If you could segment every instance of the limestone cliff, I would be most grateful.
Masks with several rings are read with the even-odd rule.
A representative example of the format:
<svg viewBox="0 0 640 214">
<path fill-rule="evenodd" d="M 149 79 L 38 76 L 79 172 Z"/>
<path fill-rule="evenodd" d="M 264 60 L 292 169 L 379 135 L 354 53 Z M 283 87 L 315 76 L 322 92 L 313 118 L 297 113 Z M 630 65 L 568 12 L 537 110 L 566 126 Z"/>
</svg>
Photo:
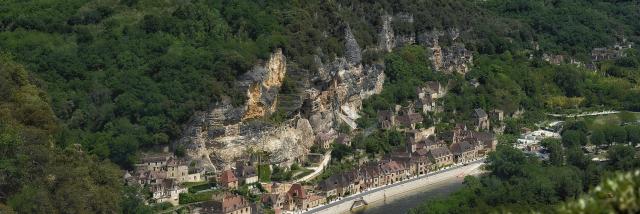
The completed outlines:
<svg viewBox="0 0 640 214">
<path fill-rule="evenodd" d="M 278 50 L 272 54 L 269 60 L 265 65 L 257 66 L 251 71 L 247 73 L 243 79 L 248 81 L 249 85 L 246 91 L 247 96 L 246 109 L 242 119 L 244 120 L 262 117 L 274 112 L 277 102 L 277 92 L 281 86 L 286 73 L 286 60 L 281 50 Z"/>
<path fill-rule="evenodd" d="M 393 23 L 395 20 L 409 24 L 413 24 L 413 16 L 409 14 L 398 14 L 394 16 L 388 15 L 382 16 L 382 24 L 380 32 L 378 36 L 378 48 L 389 53 L 392 49 L 412 44 L 419 44 L 428 48 L 431 54 L 429 59 L 436 70 L 441 72 L 466 74 L 471 68 L 473 61 L 473 56 L 471 52 L 465 48 L 464 43 L 460 42 L 461 33 L 459 29 L 455 28 L 450 28 L 445 31 L 435 30 L 417 33 L 413 32 L 409 33 L 402 33 L 394 32 Z M 451 41 L 450 45 L 444 45 L 439 41 L 444 40 Z"/>
<path fill-rule="evenodd" d="M 363 100 L 382 91 L 385 77 L 383 64 L 363 64 L 362 51 L 351 29 L 348 25 L 343 29 L 345 45 L 344 56 L 323 61 L 321 49 L 315 58 L 317 70 L 301 72 L 299 67 L 292 69 L 291 74 L 287 74 L 287 62 L 281 50 L 276 50 L 267 62 L 258 65 L 241 77 L 237 86 L 246 92 L 248 98 L 245 105 L 233 107 L 228 99 L 224 99 L 209 111 L 196 113 L 189 128 L 185 132 L 184 136 L 178 143 L 186 148 L 189 157 L 207 167 L 218 169 L 230 166 L 235 160 L 247 158 L 251 151 L 261 151 L 270 154 L 269 161 L 275 164 L 289 164 L 307 154 L 318 134 L 334 133 L 341 122 L 353 128 L 357 127 L 355 121 L 359 116 Z M 387 52 L 397 47 L 415 43 L 428 47 L 432 52 L 430 60 L 438 71 L 466 73 L 472 61 L 472 54 L 458 41 L 459 33 L 457 29 L 451 29 L 446 32 L 434 31 L 417 34 L 402 34 L 394 33 L 392 21 L 396 19 L 409 23 L 413 23 L 413 17 L 407 14 L 392 16 L 383 16 L 379 37 L 379 45 L 370 49 Z M 279 92 L 286 74 L 292 79 L 304 79 L 304 84 L 299 84 L 300 91 L 287 95 L 287 102 L 300 104 L 291 107 L 288 111 L 292 118 L 280 124 L 273 124 L 262 119 L 274 112 L 278 106 Z M 439 42 L 443 37 L 454 42 L 446 47 Z"/>
</svg>

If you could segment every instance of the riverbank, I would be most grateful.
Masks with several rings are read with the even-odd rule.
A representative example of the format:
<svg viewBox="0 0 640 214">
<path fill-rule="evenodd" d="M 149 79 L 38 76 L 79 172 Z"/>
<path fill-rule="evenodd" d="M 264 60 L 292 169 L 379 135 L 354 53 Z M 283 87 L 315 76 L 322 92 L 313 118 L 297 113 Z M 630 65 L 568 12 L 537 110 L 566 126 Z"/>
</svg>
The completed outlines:
<svg viewBox="0 0 640 214">
<path fill-rule="evenodd" d="M 473 162 L 462 165 L 456 165 L 452 167 L 418 177 L 413 178 L 393 184 L 369 190 L 334 201 L 326 205 L 320 206 L 304 212 L 305 213 L 342 213 L 349 212 L 352 205 L 355 200 L 362 199 L 371 204 L 381 201 L 389 200 L 398 196 L 409 193 L 421 187 L 436 185 L 444 181 L 462 178 L 467 175 L 477 173 L 479 169 L 484 163 L 484 158 Z"/>
<path fill-rule="evenodd" d="M 374 202 L 369 204 L 364 208 L 354 212 L 348 211 L 342 214 L 373 214 L 406 213 L 411 209 L 416 207 L 422 204 L 426 201 L 432 200 L 440 198 L 444 198 L 455 192 L 464 186 L 463 182 L 465 178 L 460 178 L 456 177 L 455 179 L 450 179 L 426 186 L 418 187 L 406 193 L 397 195 L 393 197 L 389 197 L 385 200 Z"/>
</svg>

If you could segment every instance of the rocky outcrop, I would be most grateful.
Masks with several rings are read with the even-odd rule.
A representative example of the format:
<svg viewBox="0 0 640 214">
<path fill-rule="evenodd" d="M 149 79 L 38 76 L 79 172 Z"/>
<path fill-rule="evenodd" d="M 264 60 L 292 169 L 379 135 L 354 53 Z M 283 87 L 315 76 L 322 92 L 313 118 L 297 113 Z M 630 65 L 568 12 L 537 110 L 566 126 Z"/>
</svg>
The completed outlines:
<svg viewBox="0 0 640 214">
<path fill-rule="evenodd" d="M 242 78 L 248 85 L 247 90 L 247 96 L 246 109 L 243 117 L 241 118 L 244 120 L 262 117 L 271 113 L 275 112 L 277 101 L 277 93 L 284 79 L 286 72 L 286 60 L 281 50 L 278 50 L 272 54 L 268 62 L 264 65 L 255 67 Z"/>
<path fill-rule="evenodd" d="M 312 127 L 316 133 L 324 133 L 337 127 L 340 123 L 344 123 L 348 125 L 352 128 L 356 128 L 355 120 L 359 118 L 359 112 L 362 107 L 362 100 L 381 92 L 385 78 L 383 65 L 378 64 L 366 65 L 361 64 L 362 52 L 349 27 L 345 33 L 345 58 L 337 58 L 328 63 L 324 63 L 319 57 L 314 58 L 318 67 L 317 82 L 317 87 L 307 90 L 304 103 L 307 103 L 302 111 L 308 117 Z"/>
<path fill-rule="evenodd" d="M 244 107 L 232 107 L 227 98 L 217 104 L 209 111 L 195 114 L 190 127 L 178 143 L 185 147 L 190 158 L 213 170 L 227 167 L 239 158 L 243 158 L 255 151 L 261 151 L 271 154 L 268 159 L 273 163 L 289 164 L 308 153 L 317 133 L 337 128 L 340 123 L 345 123 L 356 129 L 355 120 L 359 117 L 358 113 L 362 107 L 362 100 L 370 96 L 381 92 L 385 77 L 382 65 L 362 65 L 362 51 L 348 26 L 345 30 L 345 57 L 335 59 L 328 63 L 323 63 L 319 56 L 315 58 L 318 68 L 317 74 L 313 75 L 315 84 L 304 89 L 302 97 L 304 101 L 298 115 L 279 125 L 249 119 L 260 118 L 274 112 L 277 106 L 278 92 L 287 70 L 285 58 L 278 49 L 266 64 L 255 67 L 241 78 L 239 87 L 246 90 L 248 99 Z"/>
<path fill-rule="evenodd" d="M 186 147 L 188 156 L 211 168 L 227 167 L 236 160 L 245 157 L 255 151 L 262 151 L 268 153 L 270 162 L 289 164 L 307 154 L 318 133 L 328 133 L 332 130 L 336 130 L 341 122 L 357 129 L 356 121 L 359 117 L 363 100 L 382 91 L 385 78 L 383 64 L 362 64 L 362 50 L 348 25 L 344 30 L 345 51 L 344 56 L 327 61 L 325 57 L 315 56 L 317 71 L 311 72 L 307 71 L 291 70 L 292 74 L 287 74 L 287 62 L 280 50 L 274 52 L 266 63 L 255 67 L 240 79 L 238 86 L 247 93 L 247 101 L 244 106 L 236 107 L 231 106 L 229 101 L 224 100 L 214 106 L 211 111 L 198 113 L 194 117 L 192 125 L 185 133 L 185 137 L 179 142 Z M 460 31 L 454 28 L 443 31 L 436 30 L 423 33 L 402 35 L 393 32 L 393 19 L 411 23 L 413 19 L 412 15 L 402 14 L 394 16 L 383 16 L 379 44 L 375 49 L 389 51 L 400 46 L 416 43 L 428 47 L 431 52 L 430 59 L 436 70 L 448 73 L 459 73 L 464 74 L 468 72 L 473 60 L 471 52 L 460 41 Z M 289 95 L 288 99 L 301 101 L 291 102 L 294 109 L 287 109 L 293 117 L 281 124 L 273 124 L 258 120 L 250 119 L 262 118 L 276 111 L 280 97 L 278 93 L 286 74 L 289 80 L 306 80 L 296 86 L 301 87 L 300 91 Z"/>
<path fill-rule="evenodd" d="M 464 75 L 469 71 L 473 64 L 473 54 L 465 47 L 464 43 L 459 42 L 458 39 L 460 36 L 460 31 L 455 28 L 450 28 L 446 33 L 441 31 L 435 30 L 429 32 L 425 32 L 418 36 L 418 42 L 430 49 L 430 59 L 434 68 L 438 71 L 449 73 L 458 73 Z M 440 41 L 445 35 L 447 39 L 452 41 L 452 44 L 446 47 L 441 47 Z"/>
<path fill-rule="evenodd" d="M 345 45 L 346 51 L 345 55 L 347 59 L 348 62 L 352 64 L 359 64 L 362 60 L 362 55 L 361 50 L 356 40 L 354 35 L 353 35 L 349 26 L 347 26 L 345 32 Z"/>
<path fill-rule="evenodd" d="M 471 68 L 473 61 L 473 56 L 471 51 L 467 50 L 462 42 L 460 42 L 461 33 L 459 29 L 455 28 L 450 28 L 445 31 L 434 30 L 417 34 L 414 32 L 406 32 L 402 34 L 394 31 L 393 26 L 394 21 L 402 22 L 406 24 L 413 24 L 414 20 L 413 15 L 401 13 L 394 16 L 388 15 L 381 16 L 382 24 L 378 37 L 378 49 L 389 52 L 395 48 L 413 44 L 420 44 L 426 47 L 430 50 L 430 60 L 435 70 L 447 73 L 453 73 L 466 74 Z M 452 45 L 443 45 L 440 41 L 444 39 L 451 41 Z"/>
<path fill-rule="evenodd" d="M 395 46 L 396 44 L 395 40 L 395 36 L 392 25 L 393 17 L 389 15 L 385 15 L 383 16 L 382 17 L 382 26 L 381 30 L 379 34 L 379 48 L 387 52 L 391 52 Z"/>
</svg>

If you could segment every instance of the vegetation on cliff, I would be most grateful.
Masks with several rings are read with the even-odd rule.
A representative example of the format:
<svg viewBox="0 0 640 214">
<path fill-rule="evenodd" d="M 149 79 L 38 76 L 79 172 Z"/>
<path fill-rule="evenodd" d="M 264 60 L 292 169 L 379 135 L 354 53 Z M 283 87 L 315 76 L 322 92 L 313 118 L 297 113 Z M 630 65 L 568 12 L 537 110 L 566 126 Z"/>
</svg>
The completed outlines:
<svg viewBox="0 0 640 214">
<path fill-rule="evenodd" d="M 234 106 L 244 103 L 245 92 L 238 90 L 237 79 L 276 48 L 282 48 L 292 67 L 311 72 L 316 70 L 314 55 L 326 62 L 345 53 L 344 31 L 348 27 L 363 50 L 364 62 L 384 62 L 388 78 L 383 93 L 364 102 L 363 118 L 358 121 L 362 127 L 374 127 L 376 111 L 413 99 L 415 86 L 427 80 L 451 81 L 450 95 L 445 100 L 444 122 L 469 117 L 472 108 L 500 108 L 510 113 L 520 108 L 528 109 L 525 119 L 535 121 L 543 110 L 562 110 L 574 108 L 612 108 L 639 111 L 640 107 L 639 73 L 640 55 L 636 49 L 629 50 L 626 57 L 599 63 L 599 73 L 568 65 L 551 65 L 539 59 L 544 53 L 561 54 L 585 61 L 593 48 L 610 46 L 625 39 L 639 44 L 640 14 L 636 1 L 603 1 L 566 0 L 550 1 L 504 0 L 474 1 L 458 0 L 308 1 L 194 0 L 190 1 L 122 0 L 35 0 L 31 1 L 9 0 L 0 5 L 0 175 L 0 211 L 11 209 L 25 213 L 112 212 L 148 212 L 136 199 L 138 191 L 121 187 L 119 168 L 130 169 L 140 151 L 166 145 L 180 136 L 185 124 L 195 111 L 205 109 L 225 96 L 232 97 Z M 411 44 L 385 56 L 378 48 L 378 35 L 383 15 L 399 16 L 391 23 L 396 33 L 407 37 L 437 30 L 459 29 L 461 42 L 476 55 L 475 66 L 467 76 L 445 76 L 433 71 L 427 48 Z M 486 181 L 469 181 L 480 196 L 489 184 L 503 182 L 506 189 L 519 185 L 510 180 L 537 177 L 547 188 L 551 202 L 572 198 L 594 183 L 581 177 L 587 166 L 554 166 L 525 157 L 520 166 L 532 168 L 532 173 L 506 177 L 489 176 Z M 356 146 L 374 153 L 385 153 L 401 142 L 394 133 L 377 132 L 369 138 L 355 142 Z M 621 138 L 621 128 L 608 127 L 591 131 L 593 142 L 604 142 Z M 562 179 L 550 179 L 547 170 L 582 179 L 582 184 L 565 190 L 555 188 Z M 583 143 L 581 133 L 569 133 L 570 145 Z M 635 166 L 626 158 L 621 158 L 619 169 Z M 285 84 L 284 93 L 300 91 L 290 84 Z M 516 133 L 520 124 L 507 126 L 507 133 Z M 442 46 L 451 45 L 453 38 L 440 41 Z M 476 88 L 467 83 L 476 79 L 481 85 Z M 513 202 L 507 202 L 504 209 L 516 206 Z M 619 154 L 628 154 L 628 148 L 621 148 Z M 541 195 L 522 190 L 532 197 Z M 540 201 L 531 201 L 524 209 Z M 628 133 L 627 139 L 639 137 Z M 458 198 L 466 203 L 464 193 Z M 634 134 L 638 130 L 623 130 Z"/>
</svg>

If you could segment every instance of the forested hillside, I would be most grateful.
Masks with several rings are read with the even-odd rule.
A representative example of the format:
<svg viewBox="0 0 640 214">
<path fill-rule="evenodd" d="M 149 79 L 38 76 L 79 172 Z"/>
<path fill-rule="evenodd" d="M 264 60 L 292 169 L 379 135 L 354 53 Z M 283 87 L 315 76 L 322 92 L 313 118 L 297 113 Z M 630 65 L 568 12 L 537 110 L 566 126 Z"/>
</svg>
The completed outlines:
<svg viewBox="0 0 640 214">
<path fill-rule="evenodd" d="M 365 101 L 360 126 L 374 127 L 376 111 L 413 99 L 415 86 L 427 80 L 447 80 L 430 65 L 428 47 L 408 45 L 387 54 L 378 47 L 382 15 L 410 15 L 412 22 L 400 19 L 393 22 L 396 33 L 413 37 L 426 32 L 456 28 L 460 33 L 458 40 L 475 55 L 474 66 L 466 76 L 457 75 L 451 79 L 452 96 L 445 98 L 444 121 L 467 117 L 473 108 L 500 108 L 510 113 L 523 109 L 529 110 L 527 117 L 535 120 L 542 110 L 562 111 L 578 108 L 609 108 L 640 111 L 640 52 L 631 48 L 624 58 L 600 62 L 598 72 L 571 65 L 552 65 L 541 58 L 545 54 L 561 54 L 586 63 L 593 48 L 612 46 L 623 41 L 640 43 L 640 5 L 634 0 L 557 0 L 553 1 L 503 0 L 389 0 L 377 1 L 355 0 L 305 1 L 199 0 L 7 0 L 0 4 L 0 213 L 9 208 L 22 213 L 147 212 L 134 198 L 140 193 L 122 186 L 120 169 L 130 169 L 141 152 L 168 145 L 180 137 L 193 113 L 207 108 L 229 96 L 234 106 L 243 105 L 247 95 L 238 89 L 236 80 L 258 63 L 265 61 L 273 50 L 281 48 L 293 70 L 312 73 L 318 69 L 313 56 L 328 61 L 345 53 L 344 30 L 351 29 L 358 43 L 363 49 L 363 61 L 384 63 L 388 77 L 383 93 Z M 575 178 L 582 176 L 577 168 L 561 169 L 519 157 L 521 166 L 531 167 L 542 182 L 561 182 L 540 174 L 548 168 Z M 597 183 L 586 181 L 546 202 L 552 203 L 574 197 Z M 479 183 L 492 183 L 495 176 L 480 181 L 472 180 L 465 191 L 483 190 Z M 525 122 L 517 121 L 511 126 L 513 134 Z M 476 88 L 465 83 L 477 80 L 481 85 Z M 453 39 L 439 41 L 446 45 L 453 43 Z M 500 208 L 515 208 L 512 203 Z M 456 196 L 466 199 L 463 192 Z M 425 207 L 437 207 L 439 202 Z"/>
</svg>

